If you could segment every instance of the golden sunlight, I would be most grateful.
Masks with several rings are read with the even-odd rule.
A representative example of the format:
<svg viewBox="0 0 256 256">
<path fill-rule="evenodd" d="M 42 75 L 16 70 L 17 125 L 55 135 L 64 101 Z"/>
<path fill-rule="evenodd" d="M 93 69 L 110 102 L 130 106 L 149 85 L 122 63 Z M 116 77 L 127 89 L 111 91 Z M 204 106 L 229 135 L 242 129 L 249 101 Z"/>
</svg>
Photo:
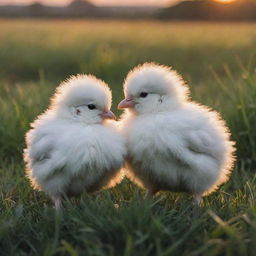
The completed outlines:
<svg viewBox="0 0 256 256">
<path fill-rule="evenodd" d="M 231 3 L 237 1 L 235 0 L 214 0 L 214 1 L 225 4 Z"/>
</svg>

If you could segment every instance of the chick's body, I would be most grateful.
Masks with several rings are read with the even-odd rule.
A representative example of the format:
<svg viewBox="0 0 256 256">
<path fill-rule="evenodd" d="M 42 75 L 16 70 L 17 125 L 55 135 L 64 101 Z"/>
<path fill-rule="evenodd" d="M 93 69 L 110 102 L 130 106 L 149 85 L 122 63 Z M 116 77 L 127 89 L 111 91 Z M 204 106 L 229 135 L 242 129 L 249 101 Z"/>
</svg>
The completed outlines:
<svg viewBox="0 0 256 256">
<path fill-rule="evenodd" d="M 187 192 L 199 197 L 213 191 L 221 184 L 227 180 L 233 164 L 233 142 L 230 141 L 228 131 L 224 123 L 216 112 L 212 111 L 205 107 L 189 101 L 182 97 L 183 91 L 180 92 L 167 90 L 160 92 L 157 83 L 158 79 L 161 87 L 161 79 L 165 79 L 167 87 L 177 86 L 178 90 L 184 86 L 176 76 L 176 74 L 172 73 L 168 69 L 150 64 L 146 64 L 132 72 L 127 78 L 125 86 L 126 99 L 124 103 L 129 109 L 124 114 L 121 120 L 122 129 L 126 139 L 128 152 L 127 165 L 128 169 L 127 176 L 141 186 L 146 188 L 153 194 L 160 190 L 167 190 L 181 192 Z M 150 75 L 148 79 L 146 75 Z"/>
<path fill-rule="evenodd" d="M 84 191 L 92 192 L 104 188 L 113 186 L 122 179 L 121 169 L 126 151 L 123 138 L 117 131 L 115 127 L 115 122 L 103 123 L 100 116 L 102 112 L 100 103 L 104 105 L 103 111 L 105 115 L 111 113 L 106 110 L 109 106 L 105 103 L 111 99 L 105 98 L 106 102 L 97 102 L 97 92 L 95 97 L 90 96 L 91 90 L 97 89 L 100 97 L 104 95 L 106 88 L 96 85 L 100 82 L 94 78 L 85 76 L 74 78 L 68 82 L 57 94 L 59 98 L 66 98 L 65 101 L 54 99 L 54 104 L 32 124 L 32 129 L 27 133 L 26 138 L 27 147 L 24 153 L 24 157 L 27 167 L 27 175 L 32 183 L 33 187 L 44 191 L 51 196 L 57 205 L 63 195 L 73 196 L 81 194 Z M 74 94 L 74 89 L 83 92 Z M 70 97 L 73 98 L 70 102 Z M 88 109 L 88 106 L 93 109 Z"/>
<path fill-rule="evenodd" d="M 195 194 L 203 194 L 214 189 L 227 178 L 228 170 L 223 170 L 228 163 L 226 159 L 226 153 L 230 145 L 224 142 L 226 136 L 222 134 L 218 131 L 223 125 L 221 121 L 217 119 L 216 113 L 208 112 L 195 105 L 190 104 L 183 108 L 169 112 L 164 112 L 156 114 L 150 114 L 139 117 L 128 117 L 123 129 L 127 139 L 128 154 L 129 154 L 127 163 L 129 168 L 128 176 L 133 180 L 149 189 L 157 191 L 162 190 L 167 190 L 185 192 L 189 192 Z M 213 127 L 212 123 L 216 124 Z M 216 127 L 217 123 L 220 126 Z"/>
<path fill-rule="evenodd" d="M 50 120 L 40 125 L 37 130 L 33 130 L 28 133 L 27 138 L 29 146 L 27 153 L 29 157 L 28 161 L 30 166 L 28 173 L 35 187 L 47 191 L 50 195 L 59 196 L 64 193 L 71 195 L 79 194 L 84 190 L 91 192 L 99 189 L 107 185 L 117 174 L 123 162 L 123 155 L 124 151 L 123 140 L 120 136 L 109 127 L 98 125 L 85 126 L 79 123 L 75 124 L 71 122 L 63 120 Z"/>
</svg>

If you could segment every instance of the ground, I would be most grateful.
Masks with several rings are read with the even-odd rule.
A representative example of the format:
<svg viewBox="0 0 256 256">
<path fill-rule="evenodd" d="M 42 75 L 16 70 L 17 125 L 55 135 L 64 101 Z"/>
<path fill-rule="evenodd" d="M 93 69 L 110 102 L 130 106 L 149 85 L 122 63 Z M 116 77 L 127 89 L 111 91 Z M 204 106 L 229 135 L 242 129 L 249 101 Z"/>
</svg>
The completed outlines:
<svg viewBox="0 0 256 256">
<path fill-rule="evenodd" d="M 256 177 L 255 173 L 256 149 L 256 46 L 256 23 L 175 23 L 146 21 L 122 22 L 112 21 L 0 20 L 0 255 L 128 255 L 190 256 L 205 255 L 209 256 L 222 255 L 254 255 L 256 250 Z M 221 112 L 232 133 L 232 139 L 237 143 L 237 162 L 229 182 L 204 200 L 202 207 L 195 212 L 191 207 L 191 196 L 184 194 L 162 192 L 152 200 L 144 200 L 145 192 L 126 180 L 113 189 L 91 195 L 84 194 L 79 199 L 66 200 L 64 209 L 59 215 L 53 210 L 49 199 L 43 192 L 33 191 L 24 174 L 24 164 L 22 158 L 25 132 L 29 129 L 29 123 L 48 106 L 50 96 L 60 81 L 75 73 L 92 73 L 109 83 L 113 93 L 113 110 L 118 116 L 121 112 L 116 110 L 117 103 L 123 98 L 122 85 L 124 77 L 131 68 L 146 61 L 152 61 L 171 66 L 181 74 L 189 85 L 192 93 L 192 98 Z"/>
</svg>

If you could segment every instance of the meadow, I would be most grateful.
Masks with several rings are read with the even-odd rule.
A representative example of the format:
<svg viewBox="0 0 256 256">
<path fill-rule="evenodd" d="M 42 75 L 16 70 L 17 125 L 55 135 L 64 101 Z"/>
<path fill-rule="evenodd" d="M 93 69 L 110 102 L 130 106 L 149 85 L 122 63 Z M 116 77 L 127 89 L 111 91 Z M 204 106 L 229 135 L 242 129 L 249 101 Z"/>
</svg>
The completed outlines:
<svg viewBox="0 0 256 256">
<path fill-rule="evenodd" d="M 175 255 L 180 256 L 255 255 L 256 247 L 256 100 L 256 23 L 176 23 L 145 21 L 81 21 L 31 20 L 0 20 L 0 255 L 85 255 L 164 256 Z M 29 123 L 48 106 L 50 96 L 61 81 L 73 74 L 80 73 L 92 73 L 104 80 L 110 85 L 113 93 L 113 103 L 112 110 L 119 116 L 121 112 L 116 110 L 117 103 L 123 98 L 122 87 L 123 80 L 130 68 L 147 61 L 152 61 L 171 66 L 181 74 L 189 85 L 193 99 L 207 105 L 220 112 L 230 128 L 232 136 L 237 146 L 237 162 L 229 182 L 204 200 L 202 207 L 195 212 L 191 207 L 191 197 L 185 194 L 165 192 L 159 194 L 152 200 L 144 200 L 145 192 L 126 180 L 113 189 L 89 195 L 85 194 L 78 198 L 65 201 L 65 209 L 57 215 L 45 193 L 32 190 L 24 174 L 24 167 L 22 156 L 24 145 L 24 134 L 29 128 Z"/>
</svg>

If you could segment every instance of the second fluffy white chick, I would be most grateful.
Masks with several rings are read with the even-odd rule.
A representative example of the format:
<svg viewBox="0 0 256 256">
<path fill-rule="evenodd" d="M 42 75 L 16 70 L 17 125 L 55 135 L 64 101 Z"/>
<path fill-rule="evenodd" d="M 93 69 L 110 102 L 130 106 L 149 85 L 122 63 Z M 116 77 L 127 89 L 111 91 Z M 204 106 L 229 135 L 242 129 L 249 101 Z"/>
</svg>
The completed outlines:
<svg viewBox="0 0 256 256">
<path fill-rule="evenodd" d="M 139 185 L 148 189 L 148 195 L 152 195 L 161 190 L 166 190 L 191 193 L 195 197 L 195 201 L 199 204 L 201 197 L 214 191 L 227 180 L 232 169 L 234 161 L 233 154 L 235 150 L 228 130 L 224 122 L 217 113 L 188 99 L 188 89 L 179 75 L 168 67 L 147 63 L 136 68 L 128 74 L 124 86 L 125 99 L 119 105 L 120 109 L 127 108 L 120 121 L 123 132 L 127 138 L 128 157 L 127 161 L 128 177 Z"/>
<path fill-rule="evenodd" d="M 111 103 L 111 91 L 103 81 L 99 80 L 92 76 L 82 75 L 72 77 L 68 80 L 62 83 L 56 90 L 48 110 L 37 118 L 32 124 L 32 128 L 26 135 L 26 141 L 27 147 L 24 152 L 24 159 L 26 163 L 26 173 L 34 188 L 45 191 L 53 199 L 56 208 L 60 208 L 61 204 L 61 200 L 64 195 L 73 196 L 78 195 L 84 191 L 91 192 L 104 188 L 110 187 L 121 181 L 122 177 L 120 170 L 123 164 L 126 151 L 123 137 L 117 132 L 114 121 L 108 124 L 103 119 L 115 119 L 114 114 L 110 111 Z"/>
</svg>

